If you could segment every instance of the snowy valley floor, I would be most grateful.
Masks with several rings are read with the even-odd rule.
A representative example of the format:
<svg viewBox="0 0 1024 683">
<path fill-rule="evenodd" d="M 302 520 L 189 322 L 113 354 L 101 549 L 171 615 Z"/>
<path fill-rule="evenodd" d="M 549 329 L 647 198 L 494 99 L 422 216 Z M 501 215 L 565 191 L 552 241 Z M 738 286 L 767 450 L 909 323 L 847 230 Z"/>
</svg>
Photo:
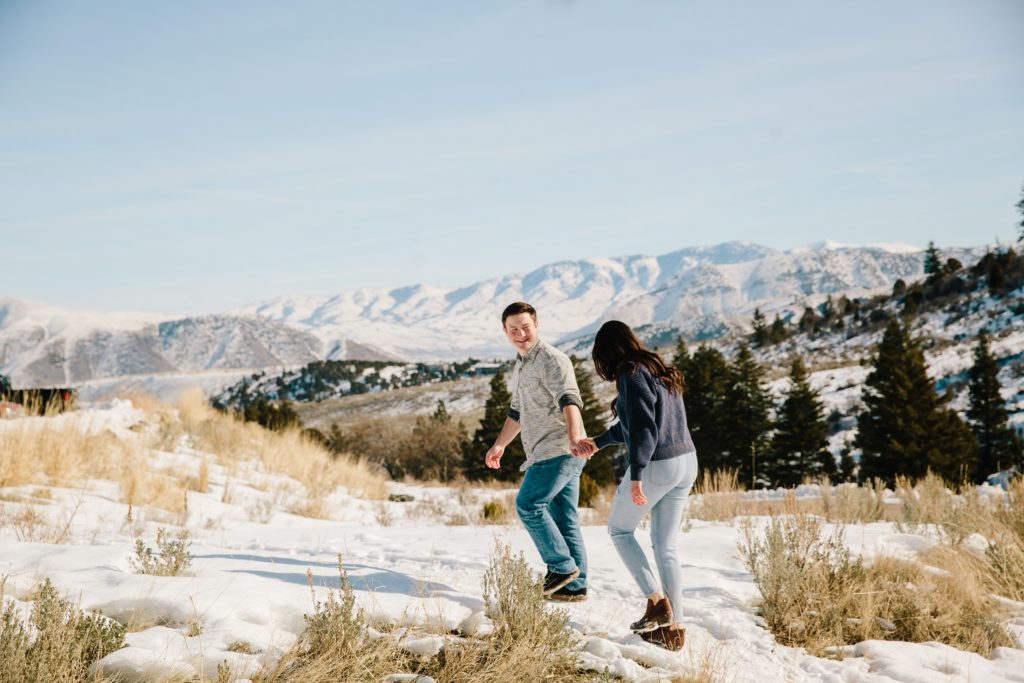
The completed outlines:
<svg viewBox="0 0 1024 683">
<path fill-rule="evenodd" d="M 339 586 L 338 553 L 371 623 L 384 627 L 405 626 L 407 648 L 429 657 L 454 633 L 483 632 L 481 581 L 497 540 L 508 544 L 541 570 L 535 551 L 519 523 L 449 525 L 430 519 L 427 509 L 444 516 L 462 509 L 480 510 L 481 501 L 508 496 L 509 491 L 390 485 L 393 491 L 414 495 L 413 502 L 368 501 L 337 491 L 327 498 L 333 521 L 291 515 L 273 489 L 249 486 L 239 469 L 211 465 L 207 492 L 187 492 L 187 509 L 178 517 L 137 508 L 131 514 L 110 481 L 89 481 L 76 488 L 52 488 L 33 485 L 0 488 L 5 522 L 0 530 L 0 572 L 5 600 L 26 601 L 46 577 L 85 610 L 96 610 L 129 626 L 125 647 L 102 659 L 103 671 L 131 680 L 216 678 L 218 665 L 227 661 L 234 675 L 245 679 L 293 645 L 305 627 L 303 615 L 312 611 L 310 576 L 318 599 Z M 1024 681 L 1024 618 L 1009 623 L 1017 648 L 998 648 L 989 659 L 939 644 L 868 641 L 850 648 L 842 660 L 813 657 L 801 649 L 780 646 L 755 612 L 757 591 L 737 552 L 738 529 L 731 524 L 693 520 L 681 534 L 685 591 L 682 620 L 687 630 L 686 650 L 674 654 L 646 643 L 628 631 L 628 624 L 642 613 L 643 600 L 619 560 L 602 525 L 584 528 L 589 557 L 590 598 L 585 602 L 551 607 L 566 609 L 579 639 L 581 667 L 635 681 L 669 681 L 684 675 L 719 681 Z M 157 527 L 172 527 L 175 521 L 190 531 L 194 558 L 186 576 L 162 577 L 138 574 L 130 563 L 136 537 L 152 544 Z M 889 523 L 846 525 L 846 543 L 860 553 L 907 557 L 932 544 L 923 536 L 899 533 Z M 144 415 L 124 401 L 68 419 L 89 420 L 89 429 L 109 429 L 128 440 Z M 57 545 L 19 540 L 31 535 L 10 520 L 30 505 L 53 526 L 68 525 L 71 541 Z M 197 470 L 205 455 L 184 443 L 171 451 L 153 451 L 151 459 Z M 0 429 L 13 429 L 21 420 L 0 421 Z"/>
</svg>

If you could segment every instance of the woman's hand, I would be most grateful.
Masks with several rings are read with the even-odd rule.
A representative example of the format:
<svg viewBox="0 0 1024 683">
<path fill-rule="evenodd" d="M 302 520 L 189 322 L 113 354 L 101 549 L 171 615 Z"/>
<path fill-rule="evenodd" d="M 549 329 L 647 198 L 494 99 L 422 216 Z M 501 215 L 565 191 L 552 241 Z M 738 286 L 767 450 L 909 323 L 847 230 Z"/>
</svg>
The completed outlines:
<svg viewBox="0 0 1024 683">
<path fill-rule="evenodd" d="M 642 481 L 631 481 L 631 496 L 634 503 L 638 506 L 646 505 L 648 501 L 643 492 Z"/>
<path fill-rule="evenodd" d="M 580 440 L 571 448 L 572 456 L 588 460 L 596 453 L 598 449 L 593 438 L 588 437 Z"/>
</svg>

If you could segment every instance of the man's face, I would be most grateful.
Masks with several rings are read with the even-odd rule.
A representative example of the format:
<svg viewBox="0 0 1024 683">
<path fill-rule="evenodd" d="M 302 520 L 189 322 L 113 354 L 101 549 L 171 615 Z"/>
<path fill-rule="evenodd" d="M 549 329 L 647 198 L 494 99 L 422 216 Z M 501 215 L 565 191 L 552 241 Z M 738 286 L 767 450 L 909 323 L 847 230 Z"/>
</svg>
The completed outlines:
<svg viewBox="0 0 1024 683">
<path fill-rule="evenodd" d="M 533 345 L 537 338 L 537 323 L 529 313 L 520 313 L 506 318 L 504 325 L 504 331 L 511 344 L 521 353 L 525 354 Z"/>
</svg>

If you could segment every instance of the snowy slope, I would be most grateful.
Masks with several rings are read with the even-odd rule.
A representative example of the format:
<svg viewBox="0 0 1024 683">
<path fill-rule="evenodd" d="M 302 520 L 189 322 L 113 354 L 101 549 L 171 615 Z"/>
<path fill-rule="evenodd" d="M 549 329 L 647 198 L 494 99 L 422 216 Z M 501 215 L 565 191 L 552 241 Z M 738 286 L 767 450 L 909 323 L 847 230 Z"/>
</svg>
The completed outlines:
<svg viewBox="0 0 1024 683">
<path fill-rule="evenodd" d="M 80 606 L 138 626 L 126 637 L 126 646 L 101 661 L 105 671 L 131 681 L 152 681 L 168 677 L 216 679 L 218 664 L 228 661 L 234 675 L 248 678 L 293 645 L 305 626 L 302 615 L 312 611 L 311 577 L 318 601 L 339 584 L 336 559 L 341 552 L 357 599 L 376 626 L 405 634 L 407 646 L 433 652 L 465 634 L 487 632 L 480 582 L 496 540 L 512 546 L 540 570 L 539 558 L 521 524 L 514 520 L 505 525 L 451 524 L 451 520 L 478 513 L 483 501 L 513 495 L 514 490 L 429 487 L 392 484 L 393 492 L 415 495 L 414 503 L 363 500 L 340 488 L 331 495 L 332 520 L 309 519 L 284 512 L 288 497 L 301 495 L 301 485 L 250 463 L 224 468 L 213 457 L 183 443 L 172 451 L 146 451 L 153 469 L 173 465 L 178 472 L 198 472 L 204 462 L 211 463 L 207 492 L 187 491 L 187 514 L 179 518 L 142 506 L 132 512 L 120 501 L 116 482 L 95 480 L 67 489 L 33 486 L 0 488 L 0 512 L 11 517 L 29 508 L 71 531 L 70 543 L 56 545 L 19 538 L 17 526 L 0 525 L 0 575 L 5 576 L 4 599 L 27 611 L 35 587 L 46 577 Z M 1024 662 L 1024 619 L 1010 619 L 1006 626 L 1016 639 L 1015 647 L 998 648 L 987 658 L 936 643 L 866 641 L 851 648 L 842 660 L 813 657 L 802 649 L 779 645 L 752 606 L 758 595 L 752 578 L 736 554 L 741 531 L 732 523 L 694 521 L 681 531 L 680 544 L 684 593 L 680 619 L 688 632 L 686 650 L 674 654 L 644 642 L 628 630 L 628 622 L 640 614 L 644 599 L 623 567 L 603 525 L 587 523 L 592 511 L 583 509 L 583 532 L 588 552 L 590 593 L 587 602 L 554 606 L 568 610 L 582 667 L 616 674 L 626 681 L 654 682 L 694 673 L 702 663 L 711 662 L 715 680 L 736 682 L 794 681 L 865 682 L 1021 681 Z M 135 537 L 151 544 L 157 528 L 176 524 L 191 532 L 194 561 L 185 576 L 165 577 L 137 574 L 129 562 Z M 846 544 L 857 553 L 911 558 L 935 543 L 927 537 L 900 532 L 890 523 L 847 524 Z M 111 430 L 125 440 L 144 438 L 146 415 L 122 400 L 81 414 L 0 421 L 0 429 L 22 429 L 26 420 L 78 421 L 85 430 Z"/>
</svg>

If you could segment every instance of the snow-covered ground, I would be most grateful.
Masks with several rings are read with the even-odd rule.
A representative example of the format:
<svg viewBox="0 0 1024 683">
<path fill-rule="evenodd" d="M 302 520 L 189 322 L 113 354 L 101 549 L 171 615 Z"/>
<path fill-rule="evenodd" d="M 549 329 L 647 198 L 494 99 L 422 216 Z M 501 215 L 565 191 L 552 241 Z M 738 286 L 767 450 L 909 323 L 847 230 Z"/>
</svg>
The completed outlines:
<svg viewBox="0 0 1024 683">
<path fill-rule="evenodd" d="M 45 577 L 82 606 L 134 625 L 124 648 L 105 657 L 103 667 L 130 680 L 150 680 L 172 674 L 216 678 L 218 664 L 227 660 L 235 675 L 249 676 L 293 644 L 304 628 L 303 614 L 313 611 L 309 575 L 321 600 L 327 587 L 337 587 L 339 552 L 360 602 L 374 623 L 409 626 L 408 646 L 436 650 L 452 632 L 471 633 L 485 627 L 480 583 L 497 540 L 522 551 L 541 571 L 537 555 L 520 523 L 448 525 L 443 521 L 476 516 L 484 500 L 509 497 L 512 491 L 393 485 L 394 492 L 412 494 L 413 502 L 367 501 L 337 490 L 331 498 L 333 520 L 316 520 L 288 514 L 267 485 L 244 485 L 249 473 L 254 484 L 267 473 L 211 466 L 206 493 L 188 492 L 187 514 L 180 519 L 138 508 L 130 515 L 112 482 L 89 481 L 74 489 L 31 486 L 0 489 L 6 519 L 34 500 L 37 510 L 58 524 L 70 519 L 71 543 L 58 545 L 20 541 L 13 525 L 0 527 L 0 576 L 4 577 L 5 600 L 25 600 Z M 686 590 L 681 618 L 687 630 L 686 650 L 674 654 L 644 642 L 627 627 L 642 612 L 643 600 L 617 556 L 602 525 L 584 528 L 590 563 L 590 599 L 566 606 L 579 639 L 581 666 L 597 671 L 606 670 L 632 681 L 663 681 L 710 661 L 723 681 L 914 681 L 1024 681 L 1024 618 L 1009 624 L 1018 648 L 999 648 L 988 658 L 934 643 L 865 642 L 849 649 L 843 660 L 819 658 L 777 643 L 755 612 L 756 589 L 737 552 L 738 529 L 733 525 L 694 520 L 680 533 Z M 175 577 L 138 575 L 130 563 L 136 537 L 152 545 L 156 528 L 179 521 L 191 533 L 194 559 L 187 575 Z M 17 429 L 28 420 L 80 421 L 91 430 L 109 429 L 124 439 L 141 438 L 145 414 L 122 400 L 98 408 L 56 418 L 24 418 L 0 421 L 0 429 Z M 888 523 L 847 526 L 847 544 L 856 551 L 910 557 L 932 544 L 923 536 L 899 533 Z M 195 469 L 206 456 L 183 443 L 172 452 L 149 453 L 161 465 Z"/>
</svg>

